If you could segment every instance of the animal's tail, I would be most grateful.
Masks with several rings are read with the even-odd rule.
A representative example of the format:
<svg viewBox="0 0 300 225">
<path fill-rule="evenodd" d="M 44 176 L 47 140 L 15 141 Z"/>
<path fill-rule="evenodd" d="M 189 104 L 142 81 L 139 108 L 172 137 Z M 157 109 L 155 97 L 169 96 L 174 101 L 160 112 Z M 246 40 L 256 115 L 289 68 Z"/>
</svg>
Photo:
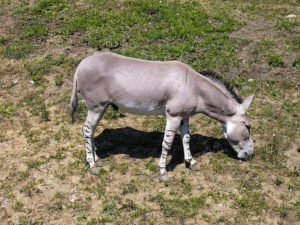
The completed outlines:
<svg viewBox="0 0 300 225">
<path fill-rule="evenodd" d="M 77 108 L 78 103 L 77 88 L 77 72 L 76 70 L 74 77 L 73 88 L 70 102 L 71 108 L 71 113 L 72 123 L 76 122 L 75 121 L 75 112 Z"/>
</svg>

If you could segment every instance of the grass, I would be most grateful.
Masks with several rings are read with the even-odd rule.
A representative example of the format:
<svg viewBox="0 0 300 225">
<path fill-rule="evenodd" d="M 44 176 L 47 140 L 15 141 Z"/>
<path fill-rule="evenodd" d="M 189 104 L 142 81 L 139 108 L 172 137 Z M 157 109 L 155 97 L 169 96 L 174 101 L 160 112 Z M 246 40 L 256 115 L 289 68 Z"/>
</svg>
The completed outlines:
<svg viewBox="0 0 300 225">
<path fill-rule="evenodd" d="M 5 56 L 10 59 L 14 59 L 19 60 L 19 59 L 28 58 L 31 53 L 32 53 L 33 49 L 33 45 L 30 43 L 18 42 L 16 42 L 11 44 L 6 48 L 5 52 Z"/>
<path fill-rule="evenodd" d="M 284 62 L 282 57 L 277 55 L 272 55 L 270 56 L 269 56 L 268 60 L 268 64 L 273 67 L 284 67 Z"/>
<path fill-rule="evenodd" d="M 177 199 L 171 199 L 165 198 L 159 195 L 154 198 L 154 200 L 158 202 L 163 213 L 166 217 L 171 217 L 178 218 L 183 221 L 188 218 L 190 218 L 194 217 L 197 213 L 199 209 L 205 206 L 205 198 L 201 197 L 194 197 L 190 199 L 183 199 L 185 200 Z"/>
<path fill-rule="evenodd" d="M 3 22 L 0 39 L 0 124 L 0 143 L 2 154 L 0 169 L 0 201 L 3 206 L 0 210 L 1 222 L 7 223 L 6 214 L 12 224 L 46 224 L 50 222 L 60 224 L 230 224 L 295 224 L 300 220 L 298 151 L 299 145 L 299 80 L 297 76 L 299 69 L 299 50 L 298 19 L 290 20 L 285 17 L 292 12 L 298 16 L 297 0 L 259 2 L 255 0 L 218 1 L 183 1 L 134 0 L 116 1 L 90 0 L 86 1 L 52 0 L 28 1 L 0 0 L 1 7 L 0 18 Z M 69 100 L 75 68 L 83 58 L 103 48 L 129 56 L 153 60 L 179 60 L 188 64 L 198 71 L 214 71 L 238 88 L 244 97 L 256 92 L 255 100 L 247 113 L 255 141 L 255 156 L 248 161 L 240 162 L 224 141 L 219 124 L 201 114 L 191 118 L 191 149 L 195 158 L 200 163 L 201 171 L 190 171 L 184 166 L 181 142 L 177 135 L 168 166 L 170 178 L 169 182 L 158 182 L 159 168 L 158 163 L 165 124 L 165 116 L 137 116 L 118 111 L 109 106 L 96 132 L 101 168 L 99 177 L 90 175 L 85 164 L 84 144 L 81 129 L 86 116 L 86 107 L 81 97 L 77 112 L 77 122 L 71 125 L 69 115 Z"/>
</svg>

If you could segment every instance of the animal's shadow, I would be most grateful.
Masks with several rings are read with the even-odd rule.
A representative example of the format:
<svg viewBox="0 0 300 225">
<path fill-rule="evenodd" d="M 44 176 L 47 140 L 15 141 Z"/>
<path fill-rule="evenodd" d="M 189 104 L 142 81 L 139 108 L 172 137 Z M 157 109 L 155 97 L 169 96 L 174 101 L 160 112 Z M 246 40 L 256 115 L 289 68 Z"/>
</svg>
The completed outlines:
<svg viewBox="0 0 300 225">
<path fill-rule="evenodd" d="M 97 147 L 97 155 L 101 158 L 106 158 L 112 155 L 121 154 L 125 154 L 133 158 L 143 159 L 146 158 L 159 158 L 161 154 L 161 146 L 164 134 L 161 132 L 151 132 L 139 131 L 129 127 L 124 128 L 110 129 L 106 129 L 94 139 Z M 236 155 L 225 139 L 221 139 L 195 134 L 191 136 L 190 146 L 192 155 L 197 157 L 208 152 L 216 152 L 221 151 L 230 157 L 236 158 Z M 167 170 L 173 170 L 176 166 L 184 161 L 184 157 L 182 143 L 178 133 L 175 137 L 170 155 L 172 155 L 171 161 L 167 164 Z"/>
</svg>

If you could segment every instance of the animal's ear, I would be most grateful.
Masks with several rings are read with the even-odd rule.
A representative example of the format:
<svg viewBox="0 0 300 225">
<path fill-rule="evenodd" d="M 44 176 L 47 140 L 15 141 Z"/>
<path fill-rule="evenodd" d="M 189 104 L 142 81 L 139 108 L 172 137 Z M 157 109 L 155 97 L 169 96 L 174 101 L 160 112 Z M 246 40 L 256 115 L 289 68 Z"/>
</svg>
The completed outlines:
<svg viewBox="0 0 300 225">
<path fill-rule="evenodd" d="M 255 93 L 251 95 L 246 98 L 241 105 L 245 113 L 247 111 L 253 100 L 255 95 Z"/>
</svg>

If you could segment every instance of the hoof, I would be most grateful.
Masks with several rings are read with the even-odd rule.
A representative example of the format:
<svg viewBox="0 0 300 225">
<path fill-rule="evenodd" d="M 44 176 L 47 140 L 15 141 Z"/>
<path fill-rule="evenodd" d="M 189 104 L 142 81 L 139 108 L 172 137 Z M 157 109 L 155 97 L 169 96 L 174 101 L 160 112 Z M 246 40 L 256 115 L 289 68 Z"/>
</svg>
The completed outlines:
<svg viewBox="0 0 300 225">
<path fill-rule="evenodd" d="M 201 169 L 199 165 L 199 163 L 195 163 L 195 164 L 189 166 L 189 169 L 193 171 L 199 171 Z"/>
<path fill-rule="evenodd" d="M 163 182 L 167 182 L 169 179 L 169 178 L 168 174 L 161 174 L 159 178 L 159 180 Z"/>
<path fill-rule="evenodd" d="M 100 167 L 96 166 L 89 169 L 89 170 L 91 174 L 95 175 L 99 175 L 100 171 Z"/>
</svg>

